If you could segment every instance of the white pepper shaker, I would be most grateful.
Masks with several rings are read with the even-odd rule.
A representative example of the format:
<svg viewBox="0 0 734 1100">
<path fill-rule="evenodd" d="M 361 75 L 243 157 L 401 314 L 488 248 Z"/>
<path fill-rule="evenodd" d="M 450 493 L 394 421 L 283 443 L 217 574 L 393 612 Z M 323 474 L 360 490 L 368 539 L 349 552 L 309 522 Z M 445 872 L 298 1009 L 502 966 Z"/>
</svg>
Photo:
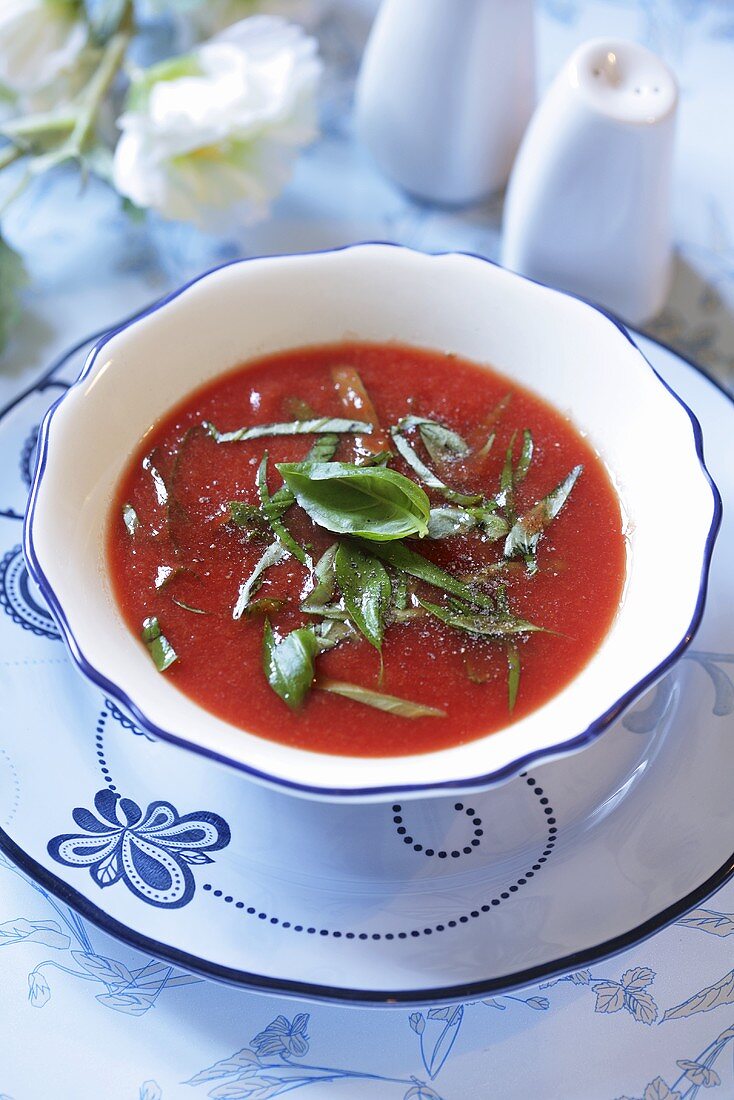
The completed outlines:
<svg viewBox="0 0 734 1100">
<path fill-rule="evenodd" d="M 672 267 L 670 189 L 677 96 L 676 79 L 661 58 L 632 41 L 596 38 L 581 45 L 563 67 L 535 112 L 514 165 L 505 203 L 502 261 L 505 266 L 539 280 L 592 299 L 634 324 L 641 324 L 660 310 L 669 290 Z"/>
<path fill-rule="evenodd" d="M 368 148 L 382 171 L 402 188 L 420 199 L 445 204 L 465 204 L 477 201 L 504 186 L 534 102 L 534 37 L 532 0 L 383 0 L 365 51 L 357 87 L 356 122 L 358 138 Z"/>
</svg>

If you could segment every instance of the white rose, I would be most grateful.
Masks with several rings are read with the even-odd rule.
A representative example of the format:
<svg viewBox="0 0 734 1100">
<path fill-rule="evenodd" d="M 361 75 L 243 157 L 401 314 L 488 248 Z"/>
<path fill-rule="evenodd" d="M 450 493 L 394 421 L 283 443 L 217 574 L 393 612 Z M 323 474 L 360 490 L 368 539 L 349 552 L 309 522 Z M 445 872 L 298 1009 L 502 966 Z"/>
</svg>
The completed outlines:
<svg viewBox="0 0 734 1100">
<path fill-rule="evenodd" d="M 88 32 L 82 0 L 0 0 L 0 82 L 15 93 L 26 96 L 48 87 L 65 73 L 73 69 L 87 42 Z"/>
<path fill-rule="evenodd" d="M 297 151 L 316 136 L 315 93 L 321 69 L 315 41 L 297 27 L 277 17 L 256 16 L 236 24 L 190 53 L 141 72 L 132 83 L 128 109 L 120 120 L 121 135 L 115 152 L 113 171 L 115 187 L 140 207 L 154 209 L 167 218 L 188 221 L 214 231 L 254 222 L 266 216 L 270 203 L 289 180 Z"/>
</svg>

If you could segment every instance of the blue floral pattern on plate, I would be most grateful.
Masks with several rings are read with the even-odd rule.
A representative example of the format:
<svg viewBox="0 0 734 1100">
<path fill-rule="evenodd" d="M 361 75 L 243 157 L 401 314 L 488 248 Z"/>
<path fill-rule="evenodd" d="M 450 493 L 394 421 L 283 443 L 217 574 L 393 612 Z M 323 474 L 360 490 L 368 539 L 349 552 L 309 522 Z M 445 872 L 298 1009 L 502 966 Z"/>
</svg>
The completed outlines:
<svg viewBox="0 0 734 1100">
<path fill-rule="evenodd" d="M 158 801 L 150 804 L 144 814 L 135 802 L 110 790 L 101 790 L 93 799 L 97 815 L 82 807 L 76 807 L 72 816 L 82 833 L 58 835 L 48 843 L 48 852 L 60 863 L 74 867 L 88 867 L 94 882 L 103 889 L 122 880 L 132 893 L 149 904 L 167 908 L 178 908 L 187 904 L 194 896 L 195 880 L 190 866 L 213 863 L 207 852 L 223 849 L 230 841 L 229 825 L 218 815 L 204 810 L 182 815 L 168 802 Z"/>
</svg>

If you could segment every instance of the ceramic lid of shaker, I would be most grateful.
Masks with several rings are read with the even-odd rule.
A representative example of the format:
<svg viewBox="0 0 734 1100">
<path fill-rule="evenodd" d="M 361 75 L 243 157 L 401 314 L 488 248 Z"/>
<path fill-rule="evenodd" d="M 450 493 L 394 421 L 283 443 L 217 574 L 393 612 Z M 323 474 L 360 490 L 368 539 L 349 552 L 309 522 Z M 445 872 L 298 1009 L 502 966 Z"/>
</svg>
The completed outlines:
<svg viewBox="0 0 734 1100">
<path fill-rule="evenodd" d="M 588 99 L 593 109 L 621 122 L 636 124 L 655 124 L 674 112 L 677 101 L 677 84 L 673 73 L 661 59 L 643 46 L 629 41 L 612 39 L 596 39 L 584 43 L 576 52 L 569 67 L 570 79 Z"/>
</svg>

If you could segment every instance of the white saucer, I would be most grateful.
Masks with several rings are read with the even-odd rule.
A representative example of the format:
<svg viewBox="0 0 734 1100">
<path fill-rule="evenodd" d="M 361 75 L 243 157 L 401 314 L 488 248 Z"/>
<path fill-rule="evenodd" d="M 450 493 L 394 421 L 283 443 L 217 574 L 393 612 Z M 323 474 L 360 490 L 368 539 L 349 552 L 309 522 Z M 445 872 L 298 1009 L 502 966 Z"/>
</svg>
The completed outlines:
<svg viewBox="0 0 734 1100">
<path fill-rule="evenodd" d="M 314 803 L 264 789 L 223 766 L 145 737 L 70 666 L 54 623 L 28 579 L 18 545 L 35 433 L 41 414 L 80 367 L 86 343 L 8 410 L 0 421 L 0 673 L 4 715 L 0 747 L 0 846 L 22 869 L 103 928 L 141 949 L 208 976 L 285 994 L 369 1003 L 463 1000 L 531 983 L 629 947 L 699 903 L 734 872 L 734 808 L 729 779 L 734 763 L 734 638 L 730 613 L 734 595 L 734 519 L 726 514 L 714 556 L 708 608 L 693 648 L 660 685 L 592 746 L 481 795 L 359 806 Z M 734 414 L 731 399 L 675 354 L 641 337 L 637 342 L 663 376 L 693 409 L 703 425 L 707 463 L 726 503 L 734 500 L 734 474 L 730 453 Z M 604 777 L 625 774 L 621 788 Z"/>
</svg>

